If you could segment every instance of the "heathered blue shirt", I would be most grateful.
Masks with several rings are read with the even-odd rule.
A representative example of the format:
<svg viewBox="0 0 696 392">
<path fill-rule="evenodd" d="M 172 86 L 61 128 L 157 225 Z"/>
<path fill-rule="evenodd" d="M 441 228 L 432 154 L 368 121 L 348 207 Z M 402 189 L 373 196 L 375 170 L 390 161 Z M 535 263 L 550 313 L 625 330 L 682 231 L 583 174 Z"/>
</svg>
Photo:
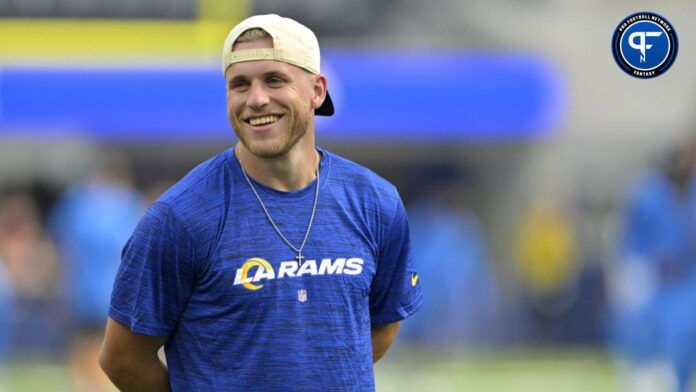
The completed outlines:
<svg viewBox="0 0 696 392">
<path fill-rule="evenodd" d="M 312 229 L 302 254 L 305 258 L 300 267 L 293 251 L 275 232 L 246 181 L 231 148 L 195 168 L 149 208 L 126 245 L 112 295 L 110 317 L 141 334 L 169 337 L 165 347 L 171 385 L 175 391 L 369 391 L 375 390 L 372 364 L 371 325 L 400 321 L 416 311 L 423 300 L 411 253 L 408 224 L 402 203 L 394 186 L 367 169 L 322 149 L 319 199 Z M 316 181 L 300 191 L 282 192 L 253 182 L 278 227 L 293 245 L 299 247 L 306 231 L 313 203 Z"/>
</svg>

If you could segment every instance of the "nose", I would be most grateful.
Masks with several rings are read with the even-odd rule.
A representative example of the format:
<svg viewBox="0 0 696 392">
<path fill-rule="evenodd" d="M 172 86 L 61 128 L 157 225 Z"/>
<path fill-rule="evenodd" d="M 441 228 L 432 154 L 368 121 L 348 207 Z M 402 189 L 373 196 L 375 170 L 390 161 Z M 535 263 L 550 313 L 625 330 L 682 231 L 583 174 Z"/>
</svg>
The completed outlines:
<svg viewBox="0 0 696 392">
<path fill-rule="evenodd" d="M 261 82 L 253 81 L 250 86 L 249 91 L 247 98 L 247 106 L 255 110 L 261 109 L 269 103 L 270 99 L 268 94 Z"/>
</svg>

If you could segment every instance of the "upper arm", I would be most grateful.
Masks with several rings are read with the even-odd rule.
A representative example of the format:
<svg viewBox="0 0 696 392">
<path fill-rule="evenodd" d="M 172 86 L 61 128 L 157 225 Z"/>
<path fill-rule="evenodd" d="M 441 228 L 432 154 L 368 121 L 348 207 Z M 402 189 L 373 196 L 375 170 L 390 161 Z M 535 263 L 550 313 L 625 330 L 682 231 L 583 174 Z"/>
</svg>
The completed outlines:
<svg viewBox="0 0 696 392">
<path fill-rule="evenodd" d="M 409 229 L 405 210 L 397 194 L 390 213 L 391 217 L 388 222 L 384 222 L 380 230 L 382 232 L 376 273 L 371 286 L 370 295 L 370 312 L 372 324 L 384 324 L 402 320 L 414 313 L 422 305 L 422 293 L 412 254 Z"/>
<path fill-rule="evenodd" d="M 136 333 L 131 331 L 130 327 L 126 325 L 109 318 L 107 324 L 105 336 L 100 355 L 100 362 L 103 367 L 125 367 L 146 361 L 158 360 L 157 353 L 158 349 L 167 341 L 167 336 L 152 336 Z"/>
<path fill-rule="evenodd" d="M 165 336 L 171 334 L 175 328 L 192 294 L 196 280 L 196 254 L 192 239 L 184 226 L 176 217 L 170 207 L 161 203 L 155 203 L 148 210 L 137 226 L 123 250 L 121 263 L 116 277 L 111 299 L 109 315 L 112 319 L 130 327 L 132 331 L 153 336 Z"/>
</svg>

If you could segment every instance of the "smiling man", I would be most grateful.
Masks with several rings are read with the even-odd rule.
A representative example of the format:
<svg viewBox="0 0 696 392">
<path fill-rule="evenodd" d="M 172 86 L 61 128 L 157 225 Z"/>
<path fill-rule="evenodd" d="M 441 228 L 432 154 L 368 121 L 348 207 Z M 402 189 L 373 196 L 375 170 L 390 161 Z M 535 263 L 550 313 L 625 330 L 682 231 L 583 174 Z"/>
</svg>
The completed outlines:
<svg viewBox="0 0 696 392">
<path fill-rule="evenodd" d="M 236 145 L 198 166 L 151 205 L 124 248 L 121 266 L 114 287 L 105 339 L 100 358 L 101 366 L 114 383 L 123 391 L 250 391 L 374 391 L 373 365 L 386 351 L 396 336 L 400 321 L 414 313 L 423 301 L 411 254 L 409 232 L 403 205 L 395 188 L 369 170 L 316 146 L 314 116 L 334 114 L 325 76 L 321 73 L 318 41 L 312 31 L 293 20 L 273 15 L 249 17 L 231 30 L 223 48 L 222 69 L 227 81 L 227 114 L 239 141 Z M 164 345 L 167 367 L 158 359 L 157 350 Z"/>
</svg>

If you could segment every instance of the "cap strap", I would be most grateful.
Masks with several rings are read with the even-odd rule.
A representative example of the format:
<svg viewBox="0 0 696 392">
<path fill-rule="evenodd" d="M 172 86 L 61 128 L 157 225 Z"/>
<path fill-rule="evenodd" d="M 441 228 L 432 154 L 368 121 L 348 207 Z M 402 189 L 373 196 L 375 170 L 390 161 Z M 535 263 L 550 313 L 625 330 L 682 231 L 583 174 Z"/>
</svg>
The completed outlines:
<svg viewBox="0 0 696 392">
<path fill-rule="evenodd" d="M 275 53 L 273 48 L 262 48 L 260 49 L 249 49 L 234 51 L 226 53 L 225 58 L 227 64 L 230 64 L 239 62 L 259 60 L 275 60 Z"/>
</svg>

